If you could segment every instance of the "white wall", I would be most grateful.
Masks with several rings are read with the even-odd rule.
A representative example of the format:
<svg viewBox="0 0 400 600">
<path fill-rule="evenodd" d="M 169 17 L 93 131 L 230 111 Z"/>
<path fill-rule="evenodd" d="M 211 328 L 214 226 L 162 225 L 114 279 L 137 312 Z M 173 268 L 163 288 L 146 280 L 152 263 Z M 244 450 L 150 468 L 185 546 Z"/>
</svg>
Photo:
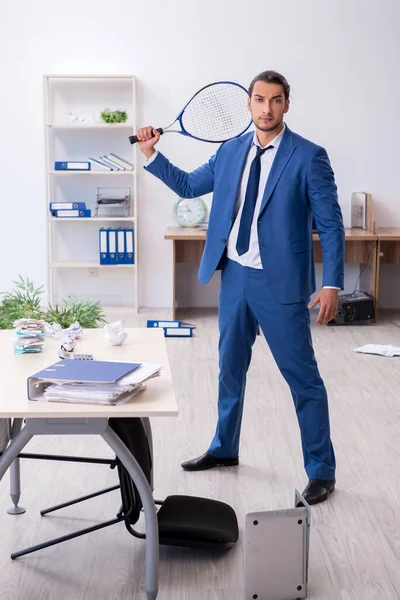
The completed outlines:
<svg viewBox="0 0 400 600">
<path fill-rule="evenodd" d="M 292 105 L 286 121 L 292 129 L 326 147 L 335 172 L 346 226 L 350 219 L 349 205 L 351 192 L 365 190 L 373 193 L 378 225 L 400 225 L 400 209 L 397 174 L 400 92 L 398 69 L 400 53 L 398 30 L 400 7 L 397 0 L 289 0 L 285 2 L 224 0 L 124 0 L 112 3 L 102 0 L 61 3 L 47 0 L 0 3 L 0 55 L 2 59 L 2 79 L 0 97 L 1 135 L 0 149 L 2 234 L 0 238 L 0 290 L 8 289 L 18 273 L 30 277 L 38 284 L 45 283 L 44 140 L 42 97 L 42 74 L 47 73 L 135 73 L 138 79 L 138 123 L 160 126 L 167 124 L 190 95 L 202 85 L 218 79 L 232 79 L 247 85 L 256 73 L 269 68 L 281 71 L 292 85 Z M 168 306 L 171 298 L 171 245 L 163 240 L 164 228 L 171 223 L 174 195 L 148 174 L 142 172 L 139 179 L 140 221 L 141 304 L 145 306 Z M 161 140 L 160 149 L 182 168 L 193 169 L 214 153 L 215 147 L 170 134 Z M 214 291 L 200 290 L 197 304 L 203 304 Z M 351 288 L 357 277 L 350 267 L 346 287 Z M 387 285 L 382 282 L 388 302 L 395 303 Z"/>
</svg>

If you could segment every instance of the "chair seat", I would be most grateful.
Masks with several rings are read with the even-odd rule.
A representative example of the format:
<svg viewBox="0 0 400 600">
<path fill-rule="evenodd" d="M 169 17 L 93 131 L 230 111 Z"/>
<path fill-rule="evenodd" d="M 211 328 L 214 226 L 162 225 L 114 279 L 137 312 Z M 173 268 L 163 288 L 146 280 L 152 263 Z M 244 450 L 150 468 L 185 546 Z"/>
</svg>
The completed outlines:
<svg viewBox="0 0 400 600">
<path fill-rule="evenodd" d="M 196 546 L 210 548 L 225 549 L 235 544 L 239 534 L 236 514 L 232 507 L 220 501 L 197 497 L 178 495 L 173 495 L 166 498 L 157 514 L 158 518 L 160 544 L 188 546 Z"/>
</svg>

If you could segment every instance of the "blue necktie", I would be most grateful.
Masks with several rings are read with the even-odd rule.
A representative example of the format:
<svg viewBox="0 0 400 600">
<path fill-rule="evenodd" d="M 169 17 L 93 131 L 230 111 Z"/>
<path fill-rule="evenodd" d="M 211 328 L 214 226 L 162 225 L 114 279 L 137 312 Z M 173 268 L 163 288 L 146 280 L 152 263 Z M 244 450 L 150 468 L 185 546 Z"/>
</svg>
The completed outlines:
<svg viewBox="0 0 400 600">
<path fill-rule="evenodd" d="M 261 169 L 261 164 L 260 159 L 264 152 L 274 146 L 271 145 L 263 148 L 257 146 L 257 153 L 251 164 L 242 213 L 241 217 L 236 246 L 236 249 L 239 256 L 247 252 L 249 248 L 251 226 L 253 220 L 255 207 L 257 201 L 259 185 Z"/>
</svg>

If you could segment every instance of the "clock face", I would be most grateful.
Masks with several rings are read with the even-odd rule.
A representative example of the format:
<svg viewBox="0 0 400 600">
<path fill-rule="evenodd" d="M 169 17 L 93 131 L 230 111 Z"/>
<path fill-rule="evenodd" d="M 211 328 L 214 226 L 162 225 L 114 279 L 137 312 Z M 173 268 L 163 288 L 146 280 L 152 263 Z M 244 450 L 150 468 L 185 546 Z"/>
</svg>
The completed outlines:
<svg viewBox="0 0 400 600">
<path fill-rule="evenodd" d="M 206 206 L 202 198 L 195 198 L 191 199 L 179 199 L 174 207 L 175 218 L 179 225 L 187 227 L 192 227 L 201 224 L 205 219 L 207 212 Z"/>
</svg>

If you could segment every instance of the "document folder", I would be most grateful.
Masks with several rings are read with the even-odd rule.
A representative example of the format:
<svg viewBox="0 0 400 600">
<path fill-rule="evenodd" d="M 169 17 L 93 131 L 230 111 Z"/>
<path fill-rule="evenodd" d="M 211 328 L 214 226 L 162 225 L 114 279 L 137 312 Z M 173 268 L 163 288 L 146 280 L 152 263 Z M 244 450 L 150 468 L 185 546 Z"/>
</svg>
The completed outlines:
<svg viewBox="0 0 400 600">
<path fill-rule="evenodd" d="M 99 383 L 114 383 L 122 377 L 139 367 L 142 363 L 127 363 L 108 361 L 75 361 L 66 359 L 62 359 L 39 372 L 31 376 L 31 378 L 40 379 L 44 379 L 50 381 L 67 381 Z"/>
</svg>

